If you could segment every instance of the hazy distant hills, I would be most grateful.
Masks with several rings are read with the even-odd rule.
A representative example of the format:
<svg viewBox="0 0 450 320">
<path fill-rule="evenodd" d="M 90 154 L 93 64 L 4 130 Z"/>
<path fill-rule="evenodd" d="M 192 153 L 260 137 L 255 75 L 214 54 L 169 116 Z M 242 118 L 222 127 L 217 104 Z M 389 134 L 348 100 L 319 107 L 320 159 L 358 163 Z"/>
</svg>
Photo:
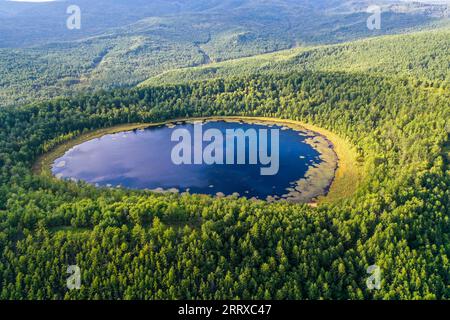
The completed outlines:
<svg viewBox="0 0 450 320">
<path fill-rule="evenodd" d="M 349 1 L 321 0 L 317 1 L 305 0 L 183 0 L 154 0 L 150 1 L 140 0 L 82 0 L 35 3 L 19 2 L 0 0 L 0 47 L 17 47 L 79 39 L 94 35 L 111 34 L 113 28 L 133 28 L 132 24 L 149 17 L 159 17 L 161 27 L 175 19 L 182 26 L 199 18 L 202 24 L 206 21 L 212 25 L 207 27 L 219 39 L 224 29 L 230 33 L 238 26 L 255 37 L 266 37 L 275 40 L 281 35 L 280 44 L 310 41 L 319 42 L 333 42 L 370 34 L 363 30 L 353 33 L 357 27 L 365 26 L 366 10 L 374 2 L 369 0 Z M 377 2 L 386 13 L 385 30 L 379 33 L 384 33 L 425 24 L 436 18 L 442 17 L 445 6 L 412 2 L 382 0 Z M 66 29 L 67 7 L 74 4 L 80 7 L 82 15 L 82 30 L 70 30 Z M 171 24 L 176 28 L 178 24 Z M 146 22 L 141 21 L 139 26 Z"/>
<path fill-rule="evenodd" d="M 100 34 L 111 28 L 126 25 L 151 15 L 178 14 L 181 10 L 177 1 L 165 0 L 153 0 L 149 1 L 141 0 L 97 0 L 93 1 L 87 0 L 60 1 L 40 3 L 25 3 L 0 0 L 0 17 L 1 21 L 0 28 L 0 47 L 12 47 L 36 45 L 48 42 L 73 40 L 96 34 Z M 66 12 L 68 6 L 74 4 L 80 7 L 82 15 L 82 30 L 67 30 L 66 21 L 69 16 Z"/>
<path fill-rule="evenodd" d="M 149 78 L 173 69 L 192 67 L 292 48 L 324 44 L 337 43 L 386 34 L 401 33 L 443 25 L 447 21 L 435 12 L 442 12 L 443 6 L 395 1 L 379 1 L 383 8 L 381 30 L 369 30 L 365 24 L 370 13 L 365 12 L 371 1 L 247 0 L 173 0 L 155 1 L 133 0 L 79 0 L 50 3 L 21 3 L 0 1 L 0 106 L 25 103 L 37 98 L 49 98 L 57 96 L 75 94 L 81 91 L 133 86 Z M 82 30 L 69 30 L 65 27 L 67 16 L 66 9 L 70 3 L 81 6 Z"/>
</svg>

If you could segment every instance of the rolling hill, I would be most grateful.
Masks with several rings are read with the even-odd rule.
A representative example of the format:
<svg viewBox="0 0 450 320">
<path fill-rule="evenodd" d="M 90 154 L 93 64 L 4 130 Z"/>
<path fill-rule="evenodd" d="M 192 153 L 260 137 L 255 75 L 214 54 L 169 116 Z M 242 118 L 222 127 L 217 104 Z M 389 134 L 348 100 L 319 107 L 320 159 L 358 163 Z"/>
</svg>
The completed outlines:
<svg viewBox="0 0 450 320">
<path fill-rule="evenodd" d="M 334 45 L 300 48 L 274 53 L 210 64 L 205 66 L 172 70 L 151 78 L 141 84 L 142 86 L 165 83 L 181 83 L 189 81 L 231 77 L 244 74 L 261 73 L 283 73 L 295 71 L 316 71 L 353 73 L 377 75 L 391 75 L 408 77 L 434 83 L 438 86 L 450 84 L 450 63 L 448 55 L 450 51 L 450 28 L 444 28 L 439 30 L 420 32 L 404 35 L 385 36 Z"/>
<path fill-rule="evenodd" d="M 70 31 L 65 28 L 67 3 L 61 2 L 35 4 L 0 1 L 0 102 L 0 106 L 18 105 L 38 99 L 75 95 L 81 92 L 132 86 L 168 70 L 195 66 L 298 47 L 346 42 L 362 38 L 435 27 L 444 23 L 442 10 L 444 6 L 393 1 L 381 1 L 383 9 L 382 30 L 369 30 L 365 23 L 370 14 L 366 12 L 371 1 L 316 1 L 272 0 L 263 2 L 254 0 L 216 1 L 195 0 L 191 1 L 153 1 L 149 4 L 141 0 L 123 1 L 95 1 L 79 0 L 72 3 L 79 5 L 82 13 L 82 29 Z"/>
</svg>

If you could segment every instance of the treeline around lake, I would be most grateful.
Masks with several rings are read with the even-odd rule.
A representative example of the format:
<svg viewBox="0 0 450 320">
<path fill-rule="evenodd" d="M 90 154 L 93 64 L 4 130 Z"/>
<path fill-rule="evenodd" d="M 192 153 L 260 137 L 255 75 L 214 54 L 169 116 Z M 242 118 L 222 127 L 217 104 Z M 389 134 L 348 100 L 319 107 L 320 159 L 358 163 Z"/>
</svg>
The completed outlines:
<svg viewBox="0 0 450 320">
<path fill-rule="evenodd" d="M 412 80 L 342 73 L 291 72 L 277 75 L 257 75 L 127 90 L 108 91 L 0 110 L 0 299 L 360 299 L 450 299 L 449 146 L 450 93 L 447 87 L 431 87 Z M 165 194 L 119 189 L 98 188 L 79 182 L 59 181 L 48 175 L 37 174 L 31 170 L 38 157 L 60 144 L 91 130 L 127 123 L 158 122 L 170 119 L 215 116 L 255 116 L 291 119 L 313 124 L 334 132 L 355 146 L 365 177 L 355 195 L 313 208 L 302 204 L 270 203 L 234 198 L 217 199 L 206 196 Z M 66 285 L 67 267 L 76 264 L 81 272 L 81 290 L 69 290 Z M 367 288 L 368 267 L 374 265 L 381 269 L 380 290 Z"/>
</svg>

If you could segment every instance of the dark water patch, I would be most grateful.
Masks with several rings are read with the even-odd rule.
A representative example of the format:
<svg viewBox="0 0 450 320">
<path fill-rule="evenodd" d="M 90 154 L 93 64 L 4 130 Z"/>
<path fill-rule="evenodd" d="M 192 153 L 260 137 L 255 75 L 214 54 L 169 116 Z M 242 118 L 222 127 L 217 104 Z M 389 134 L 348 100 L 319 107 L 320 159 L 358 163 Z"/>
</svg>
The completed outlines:
<svg viewBox="0 0 450 320">
<path fill-rule="evenodd" d="M 295 130 L 281 125 L 218 121 L 210 121 L 203 124 L 203 130 L 218 129 L 225 137 L 227 130 L 241 129 L 245 131 L 251 129 L 258 130 L 279 130 L 279 167 L 276 175 L 261 175 L 261 164 L 206 164 L 174 165 L 172 151 L 178 143 L 171 140 L 174 130 L 184 129 L 194 137 L 194 123 L 180 123 L 149 128 L 144 130 L 138 130 L 106 135 L 83 143 L 69 150 L 66 154 L 55 161 L 51 171 L 56 177 L 64 179 L 82 180 L 101 187 L 121 187 L 133 189 L 168 190 L 198 194 L 219 195 L 231 195 L 236 193 L 244 197 L 263 199 L 272 198 L 276 199 L 281 198 L 299 181 L 306 178 L 311 168 L 319 166 L 322 162 L 319 151 L 309 142 L 312 133 Z M 249 145 L 247 142 L 245 152 L 248 160 Z M 201 147 L 205 148 L 211 142 L 203 142 Z M 224 142 L 223 153 L 225 158 L 227 147 Z M 269 138 L 268 155 L 272 152 Z M 235 148 L 235 160 L 239 157 Z M 190 146 L 195 149 L 193 140 Z"/>
</svg>

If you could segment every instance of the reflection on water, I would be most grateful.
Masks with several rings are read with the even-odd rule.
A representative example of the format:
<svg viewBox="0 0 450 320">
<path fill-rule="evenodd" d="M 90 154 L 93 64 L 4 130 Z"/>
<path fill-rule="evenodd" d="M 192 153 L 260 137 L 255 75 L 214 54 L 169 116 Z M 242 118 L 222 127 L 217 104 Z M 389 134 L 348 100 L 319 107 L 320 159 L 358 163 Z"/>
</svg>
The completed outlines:
<svg viewBox="0 0 450 320">
<path fill-rule="evenodd" d="M 287 189 L 304 176 L 310 166 L 320 163 L 319 154 L 314 148 L 305 142 L 306 134 L 282 126 L 244 123 L 233 123 L 221 121 L 204 123 L 204 130 L 212 128 L 220 130 L 225 136 L 226 129 L 279 129 L 279 170 L 277 174 L 272 176 L 264 176 L 260 174 L 261 165 L 208 165 L 204 164 L 196 165 L 174 165 L 171 158 L 172 149 L 178 144 L 171 141 L 172 132 L 177 129 L 187 129 L 193 136 L 194 124 L 186 123 L 170 126 L 151 127 L 147 129 L 107 135 L 81 144 L 71 149 L 62 157 L 56 160 L 52 168 L 53 174 L 59 178 L 85 181 L 98 186 L 117 187 L 117 186 L 134 189 L 154 189 L 161 188 L 166 190 L 175 188 L 181 192 L 189 191 L 190 193 L 215 195 L 220 194 L 229 195 L 236 193 L 249 198 L 253 197 L 264 199 L 269 196 L 281 196 L 285 194 Z M 209 144 L 204 142 L 204 147 Z"/>
</svg>

